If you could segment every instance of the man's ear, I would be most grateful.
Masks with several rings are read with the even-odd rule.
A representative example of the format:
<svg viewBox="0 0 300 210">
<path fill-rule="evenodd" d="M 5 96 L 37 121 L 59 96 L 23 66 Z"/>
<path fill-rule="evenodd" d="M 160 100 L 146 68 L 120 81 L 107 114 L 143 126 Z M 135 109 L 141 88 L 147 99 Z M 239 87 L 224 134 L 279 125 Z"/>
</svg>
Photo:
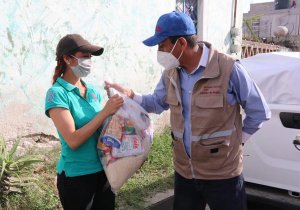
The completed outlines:
<svg viewBox="0 0 300 210">
<path fill-rule="evenodd" d="M 181 47 L 181 50 L 183 50 L 187 48 L 188 44 L 185 38 L 184 37 L 180 37 L 178 41 Z"/>
</svg>

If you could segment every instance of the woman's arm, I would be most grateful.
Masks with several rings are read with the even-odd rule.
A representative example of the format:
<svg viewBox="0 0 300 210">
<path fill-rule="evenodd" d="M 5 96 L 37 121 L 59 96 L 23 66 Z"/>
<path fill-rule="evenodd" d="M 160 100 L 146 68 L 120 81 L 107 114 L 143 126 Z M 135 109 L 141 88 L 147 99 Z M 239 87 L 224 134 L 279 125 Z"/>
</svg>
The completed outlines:
<svg viewBox="0 0 300 210">
<path fill-rule="evenodd" d="M 53 108 L 49 110 L 49 114 L 54 124 L 58 130 L 62 135 L 69 147 L 74 150 L 78 148 L 82 144 L 97 130 L 108 116 L 114 114 L 123 104 L 123 98 L 117 95 L 115 95 L 109 99 L 102 110 L 88 123 L 79 129 L 75 130 L 75 123 L 73 118 L 69 110 L 64 108 Z"/>
</svg>

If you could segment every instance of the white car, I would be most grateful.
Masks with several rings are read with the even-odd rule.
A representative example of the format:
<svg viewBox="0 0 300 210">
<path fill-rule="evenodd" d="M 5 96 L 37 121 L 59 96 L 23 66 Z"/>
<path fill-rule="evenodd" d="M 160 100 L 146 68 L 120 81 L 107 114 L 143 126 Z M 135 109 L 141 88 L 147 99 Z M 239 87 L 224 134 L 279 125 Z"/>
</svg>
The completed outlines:
<svg viewBox="0 0 300 210">
<path fill-rule="evenodd" d="M 250 75 L 254 80 L 263 94 L 272 112 L 272 116 L 270 120 L 264 123 L 261 129 L 252 136 L 246 143 L 244 147 L 244 174 L 246 182 L 255 184 L 259 186 L 265 186 L 272 187 L 273 191 L 279 188 L 285 196 L 293 198 L 290 202 L 295 202 L 295 206 L 300 207 L 300 53 L 266 53 L 243 59 L 241 61 Z M 259 195 L 263 197 L 269 195 Z"/>
</svg>

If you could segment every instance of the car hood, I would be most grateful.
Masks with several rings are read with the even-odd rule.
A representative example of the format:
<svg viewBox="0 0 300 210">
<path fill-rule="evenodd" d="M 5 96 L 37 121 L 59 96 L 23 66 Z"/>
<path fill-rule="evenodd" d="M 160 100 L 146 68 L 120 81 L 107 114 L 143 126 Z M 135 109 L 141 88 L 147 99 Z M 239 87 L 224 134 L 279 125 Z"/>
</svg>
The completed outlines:
<svg viewBox="0 0 300 210">
<path fill-rule="evenodd" d="M 281 52 L 279 53 L 266 53 L 258 54 L 254 56 L 243 59 L 240 60 L 242 64 L 256 83 L 260 89 L 264 96 L 266 100 L 269 104 L 279 104 L 300 105 L 300 52 Z"/>
</svg>

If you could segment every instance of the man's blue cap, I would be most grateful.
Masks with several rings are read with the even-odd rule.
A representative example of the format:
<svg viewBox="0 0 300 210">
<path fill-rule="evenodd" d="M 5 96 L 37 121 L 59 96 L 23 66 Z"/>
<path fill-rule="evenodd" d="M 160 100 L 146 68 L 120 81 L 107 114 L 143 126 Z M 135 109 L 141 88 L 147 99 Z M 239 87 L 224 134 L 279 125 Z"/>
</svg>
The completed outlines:
<svg viewBox="0 0 300 210">
<path fill-rule="evenodd" d="M 187 14 L 173 11 L 173 12 L 162 15 L 158 20 L 156 26 L 155 30 L 155 34 L 151 37 L 143 41 L 143 43 L 147 46 L 154 46 L 160 43 L 166 39 L 171 36 L 179 36 L 192 35 L 196 34 L 196 30 L 193 22 L 191 18 Z"/>
</svg>

